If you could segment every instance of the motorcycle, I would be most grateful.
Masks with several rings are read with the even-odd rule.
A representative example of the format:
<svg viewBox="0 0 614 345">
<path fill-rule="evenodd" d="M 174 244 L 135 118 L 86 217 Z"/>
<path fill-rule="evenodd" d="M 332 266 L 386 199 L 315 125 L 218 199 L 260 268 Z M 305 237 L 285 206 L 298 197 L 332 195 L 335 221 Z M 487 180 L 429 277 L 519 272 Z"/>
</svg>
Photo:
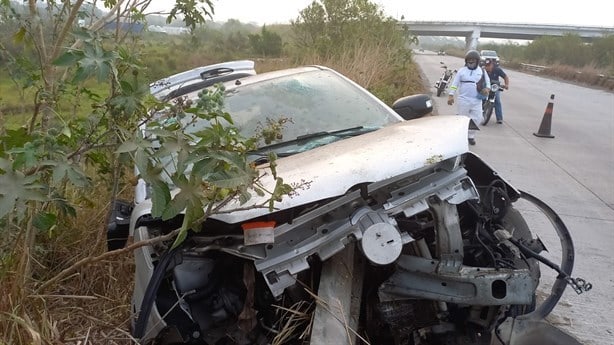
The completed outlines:
<svg viewBox="0 0 614 345">
<path fill-rule="evenodd" d="M 504 87 L 498 82 L 491 82 L 491 88 L 489 93 L 487 97 L 483 100 L 482 104 L 483 114 L 483 120 L 482 124 L 483 126 L 487 125 L 493 113 L 494 108 L 495 104 L 496 95 L 498 91 L 505 91 Z"/>
<path fill-rule="evenodd" d="M 444 72 L 440 79 L 435 83 L 435 87 L 437 91 L 436 93 L 438 98 L 441 94 L 442 94 L 451 82 L 453 77 L 456 72 L 456 70 L 447 69 L 449 68 L 444 64 L 441 68 L 444 68 Z M 439 63 L 443 64 L 443 61 Z"/>
</svg>

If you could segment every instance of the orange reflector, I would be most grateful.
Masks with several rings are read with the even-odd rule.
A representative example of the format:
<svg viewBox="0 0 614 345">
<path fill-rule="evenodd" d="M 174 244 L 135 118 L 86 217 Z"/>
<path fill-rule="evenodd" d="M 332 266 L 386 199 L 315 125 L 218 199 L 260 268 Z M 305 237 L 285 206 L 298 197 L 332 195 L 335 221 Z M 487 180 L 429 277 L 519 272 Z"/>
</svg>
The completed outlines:
<svg viewBox="0 0 614 345">
<path fill-rule="evenodd" d="M 244 231 L 245 230 L 249 230 L 259 228 L 274 228 L 277 222 L 273 221 L 262 221 L 260 222 L 255 222 L 245 223 L 241 225 Z"/>
</svg>

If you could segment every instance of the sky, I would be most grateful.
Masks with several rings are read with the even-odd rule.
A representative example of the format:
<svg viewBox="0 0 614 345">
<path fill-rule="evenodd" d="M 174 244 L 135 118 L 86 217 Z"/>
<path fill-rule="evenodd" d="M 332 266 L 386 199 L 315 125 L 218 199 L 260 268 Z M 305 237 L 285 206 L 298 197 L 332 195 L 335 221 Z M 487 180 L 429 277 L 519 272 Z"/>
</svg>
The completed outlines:
<svg viewBox="0 0 614 345">
<path fill-rule="evenodd" d="M 573 25 L 577 26 L 597 26 L 614 27 L 614 0 L 587 0 L 570 2 L 559 0 L 498 0 L 489 2 L 488 9 L 484 1 L 444 0 L 371 0 L 382 8 L 385 14 L 400 20 L 402 15 L 408 21 L 444 21 L 467 22 L 512 23 Z M 242 22 L 247 23 L 253 22 L 259 25 L 267 24 L 288 23 L 297 17 L 300 11 L 308 6 L 314 0 L 212 0 L 215 13 L 212 20 L 222 22 L 231 19 L 237 19 Z M 154 8 L 158 10 L 172 7 L 174 0 L 153 0 Z"/>
</svg>

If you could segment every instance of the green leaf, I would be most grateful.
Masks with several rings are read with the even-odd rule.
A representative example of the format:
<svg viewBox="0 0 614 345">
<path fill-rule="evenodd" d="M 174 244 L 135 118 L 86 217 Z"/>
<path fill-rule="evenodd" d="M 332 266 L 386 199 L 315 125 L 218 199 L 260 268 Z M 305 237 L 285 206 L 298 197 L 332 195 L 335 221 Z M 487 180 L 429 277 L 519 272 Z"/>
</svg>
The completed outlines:
<svg viewBox="0 0 614 345">
<path fill-rule="evenodd" d="M 123 80 L 119 82 L 121 83 L 120 84 L 121 88 L 124 93 L 132 93 L 135 91 L 134 88 L 130 82 Z"/>
<path fill-rule="evenodd" d="M 70 165 L 68 169 L 67 170 L 67 175 L 70 182 L 74 185 L 78 187 L 85 187 L 90 184 L 88 183 L 90 182 L 86 175 L 78 166 L 74 165 Z"/>
<path fill-rule="evenodd" d="M 9 160 L 2 158 L 0 158 L 0 170 L 3 170 L 3 172 L 11 171 L 12 169 L 12 164 Z"/>
<path fill-rule="evenodd" d="M 39 149 L 36 145 L 31 142 L 27 142 L 21 147 L 17 147 L 10 150 L 8 152 L 15 155 L 15 166 L 17 169 L 22 168 L 29 168 L 33 167 L 37 165 L 37 154 Z"/>
<path fill-rule="evenodd" d="M 47 231 L 53 227 L 56 223 L 57 217 L 55 214 L 46 212 L 38 212 L 34 217 L 33 222 L 32 224 L 38 229 L 42 231 Z"/>
<path fill-rule="evenodd" d="M 28 142 L 33 140 L 31 135 L 28 134 L 27 128 L 22 127 L 15 129 L 6 129 L 4 136 L 0 137 L 0 142 L 3 147 L 0 147 L 0 150 L 10 150 L 18 147 L 22 147 Z"/>
<path fill-rule="evenodd" d="M 165 182 L 161 180 L 150 181 L 152 188 L 152 216 L 157 218 L 161 217 L 171 199 L 170 190 Z"/>
<path fill-rule="evenodd" d="M 69 126 L 65 126 L 62 131 L 62 133 L 65 137 L 70 138 L 71 138 L 72 135 L 71 130 Z"/>
<path fill-rule="evenodd" d="M 116 153 L 120 154 L 123 153 L 132 152 L 138 149 L 140 147 L 133 141 L 126 141 L 122 143 L 115 152 Z"/>
<path fill-rule="evenodd" d="M 78 67 L 75 72 L 74 76 L 72 80 L 73 83 L 78 83 L 84 81 L 89 78 L 90 74 L 90 71 L 82 67 Z"/>
<path fill-rule="evenodd" d="M 149 176 L 148 173 L 150 169 L 151 165 L 147 151 L 144 149 L 139 147 L 136 151 L 134 155 L 134 160 L 140 175 L 147 181 L 157 178 L 154 176 Z"/>
<path fill-rule="evenodd" d="M 68 215 L 74 217 L 76 217 L 76 211 L 74 207 L 67 202 L 65 198 L 64 198 L 56 192 L 55 191 L 52 197 L 53 204 L 57 207 L 61 215 Z"/>
<path fill-rule="evenodd" d="M 61 162 L 52 162 L 54 164 L 49 164 L 47 165 L 52 165 L 54 166 L 52 170 L 52 182 L 59 185 L 66 176 L 69 165 L 64 162 L 63 161 L 61 164 L 57 164 Z"/>
<path fill-rule="evenodd" d="M 173 218 L 182 212 L 186 207 L 188 205 L 189 197 L 186 196 L 186 192 L 182 194 L 181 192 L 175 196 L 167 205 L 166 209 L 164 211 L 161 216 L 163 220 L 168 220 Z"/>
<path fill-rule="evenodd" d="M 52 62 L 53 65 L 65 67 L 69 67 L 75 65 L 78 61 L 80 57 L 79 55 L 72 51 L 68 51 L 61 55 Z"/>
<path fill-rule="evenodd" d="M 214 171 L 216 166 L 218 165 L 219 161 L 207 157 L 203 158 L 198 160 L 199 161 L 194 162 L 191 173 L 196 176 L 199 176 L 205 178 Z"/>
<path fill-rule="evenodd" d="M 16 200 L 17 199 L 12 196 L 10 196 L 0 195 L 0 219 L 9 213 L 14 210 Z"/>
<path fill-rule="evenodd" d="M 43 201 L 47 199 L 42 192 L 43 188 L 39 184 L 35 183 L 38 176 L 34 175 L 25 177 L 21 172 L 9 170 L 0 176 L 0 219 L 11 212 L 17 207 L 28 201 Z"/>
<path fill-rule="evenodd" d="M 188 221 L 188 227 L 193 228 L 194 231 L 198 232 L 200 230 L 197 228 L 200 224 L 194 223 L 201 219 L 205 215 L 204 206 L 199 198 L 194 198 L 188 206 L 185 213 Z"/>
<path fill-rule="evenodd" d="M 176 248 L 178 246 L 186 239 L 188 230 L 187 228 L 182 227 L 179 233 L 175 239 L 171 248 L 172 249 Z"/>
<path fill-rule="evenodd" d="M 244 204 L 251 199 L 251 194 L 245 190 L 243 192 L 242 190 L 240 194 L 239 195 L 239 200 L 240 204 Z"/>
<path fill-rule="evenodd" d="M 92 41 L 93 38 L 92 31 L 88 30 L 84 28 L 80 28 L 78 29 L 73 31 L 73 37 L 74 35 L 76 39 L 81 40 L 88 42 Z"/>
<path fill-rule="evenodd" d="M 251 175 L 244 173 L 240 173 L 224 171 L 221 171 L 216 173 L 209 176 L 208 181 L 215 186 L 221 188 L 236 188 L 242 185 L 247 185 L 251 183 Z"/>
<path fill-rule="evenodd" d="M 256 193 L 258 196 L 262 197 L 266 196 L 265 195 L 264 191 L 260 188 L 254 187 L 253 189 Z"/>
</svg>

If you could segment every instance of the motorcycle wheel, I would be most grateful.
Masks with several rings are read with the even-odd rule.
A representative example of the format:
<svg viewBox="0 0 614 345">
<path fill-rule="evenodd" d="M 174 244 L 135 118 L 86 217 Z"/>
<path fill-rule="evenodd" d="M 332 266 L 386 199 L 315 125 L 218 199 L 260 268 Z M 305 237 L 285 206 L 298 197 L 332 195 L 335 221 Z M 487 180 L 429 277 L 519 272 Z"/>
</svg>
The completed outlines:
<svg viewBox="0 0 614 345">
<path fill-rule="evenodd" d="M 493 110 L 493 104 L 490 102 L 486 102 L 483 109 L 483 120 L 482 125 L 486 126 L 492 116 Z"/>
<path fill-rule="evenodd" d="M 442 94 L 444 90 L 444 86 L 440 83 L 439 87 L 437 89 L 437 97 L 438 97 Z"/>
</svg>

